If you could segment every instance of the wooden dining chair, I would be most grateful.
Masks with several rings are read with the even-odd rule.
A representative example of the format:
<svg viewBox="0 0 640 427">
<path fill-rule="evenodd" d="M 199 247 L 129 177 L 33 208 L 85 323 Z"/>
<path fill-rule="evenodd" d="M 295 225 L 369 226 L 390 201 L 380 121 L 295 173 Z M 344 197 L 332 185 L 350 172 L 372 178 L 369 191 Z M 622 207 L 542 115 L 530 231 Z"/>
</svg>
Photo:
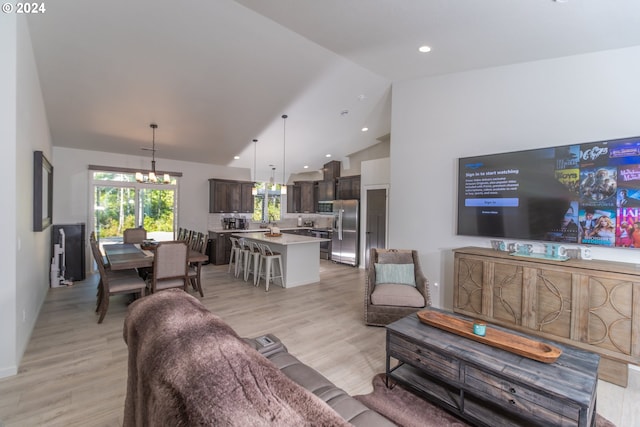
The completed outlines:
<svg viewBox="0 0 640 427">
<path fill-rule="evenodd" d="M 160 243 L 156 246 L 153 267 L 153 273 L 150 278 L 148 286 L 152 293 L 160 290 L 172 288 L 181 288 L 186 291 L 189 282 L 188 271 L 188 257 L 189 249 L 185 242 L 181 241 L 169 241 Z"/>
<path fill-rule="evenodd" d="M 97 266 L 100 261 L 104 268 L 106 275 L 112 280 L 131 277 L 138 277 L 139 275 L 136 269 L 115 270 L 111 270 L 107 258 L 102 254 L 94 232 L 92 232 L 89 239 L 91 251 Z M 100 304 L 102 300 L 104 289 L 102 279 L 100 279 L 97 287 L 96 312 L 98 312 L 100 308 Z"/>
<path fill-rule="evenodd" d="M 147 232 L 144 228 L 140 227 L 141 228 L 132 228 L 124 230 L 123 235 L 123 243 L 141 243 L 147 239 Z"/>
<path fill-rule="evenodd" d="M 201 297 L 204 297 L 201 276 L 201 272 L 202 262 L 195 262 L 193 263 L 189 263 L 188 272 L 188 277 L 190 282 L 195 290 L 199 292 Z M 200 235 L 198 242 L 192 246 L 192 250 L 203 254 L 206 248 L 205 241 L 206 239 L 203 233 L 199 233 Z"/>
<path fill-rule="evenodd" d="M 100 281 L 98 287 L 98 294 L 96 312 L 100 312 L 98 323 L 102 323 L 108 309 L 111 296 L 119 294 L 134 294 L 140 297 L 145 296 L 146 285 L 145 281 L 140 277 L 135 269 L 121 270 L 114 271 L 107 268 L 103 260 L 103 257 L 99 249 L 97 242 L 94 238 L 91 242 L 91 249 L 99 271 L 100 277 Z"/>
</svg>

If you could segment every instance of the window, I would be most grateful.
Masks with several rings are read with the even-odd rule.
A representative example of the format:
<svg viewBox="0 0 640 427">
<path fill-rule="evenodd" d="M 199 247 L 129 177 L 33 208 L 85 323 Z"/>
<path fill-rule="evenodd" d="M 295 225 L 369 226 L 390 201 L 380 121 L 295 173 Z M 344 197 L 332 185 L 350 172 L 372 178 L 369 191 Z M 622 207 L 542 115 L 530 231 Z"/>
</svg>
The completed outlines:
<svg viewBox="0 0 640 427">
<path fill-rule="evenodd" d="M 121 241 L 124 229 L 143 226 L 147 231 L 148 237 L 160 241 L 173 240 L 177 217 L 177 181 L 173 175 L 171 184 L 140 183 L 136 181 L 134 172 L 106 171 L 91 170 L 92 178 L 91 208 L 92 228 L 98 240 L 115 241 Z"/>
<path fill-rule="evenodd" d="M 281 185 L 277 184 L 272 185 L 268 183 L 256 183 L 257 193 L 254 197 L 254 211 L 252 219 L 254 221 L 274 222 L 281 219 L 282 204 Z"/>
</svg>

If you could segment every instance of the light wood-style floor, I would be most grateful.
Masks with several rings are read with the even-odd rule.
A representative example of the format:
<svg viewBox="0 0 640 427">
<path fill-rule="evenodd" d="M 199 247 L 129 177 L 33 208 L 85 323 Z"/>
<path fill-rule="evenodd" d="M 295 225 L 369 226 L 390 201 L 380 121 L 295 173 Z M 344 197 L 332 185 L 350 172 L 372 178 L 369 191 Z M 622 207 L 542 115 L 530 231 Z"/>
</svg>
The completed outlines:
<svg viewBox="0 0 640 427">
<path fill-rule="evenodd" d="M 113 297 L 104 323 L 98 326 L 95 311 L 96 276 L 92 277 L 69 288 L 50 289 L 17 375 L 0 380 L 0 427 L 23 426 L 121 426 L 127 371 L 127 349 L 122 337 L 123 321 L 126 311 L 127 296 Z M 364 270 L 321 260 L 321 283 L 287 289 L 274 285 L 267 294 L 263 286 L 256 288 L 228 273 L 226 266 L 205 266 L 203 270 L 205 297 L 200 299 L 209 309 L 223 318 L 242 336 L 256 336 L 271 332 L 279 337 L 293 354 L 326 376 L 337 385 L 353 395 L 371 392 L 371 378 L 385 369 L 385 328 L 364 326 L 363 318 Z M 640 395 L 640 374 L 625 389 L 606 383 L 600 383 L 598 393 L 598 412 L 621 427 L 639 425 L 632 422 L 640 420 L 636 403 Z"/>
</svg>

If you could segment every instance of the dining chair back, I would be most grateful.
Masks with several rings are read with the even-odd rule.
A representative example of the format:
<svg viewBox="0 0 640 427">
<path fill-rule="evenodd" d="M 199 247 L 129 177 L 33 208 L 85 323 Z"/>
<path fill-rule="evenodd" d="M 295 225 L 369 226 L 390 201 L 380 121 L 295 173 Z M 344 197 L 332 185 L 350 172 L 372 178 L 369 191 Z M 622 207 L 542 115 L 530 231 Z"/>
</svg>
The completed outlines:
<svg viewBox="0 0 640 427">
<path fill-rule="evenodd" d="M 203 291 L 201 276 L 201 270 L 202 262 L 193 262 L 189 263 L 188 272 L 188 276 L 189 280 L 195 289 L 199 292 L 201 296 L 204 296 Z M 206 247 L 204 243 L 206 239 L 204 233 L 199 233 L 200 237 L 196 243 L 192 248 L 192 250 L 204 254 Z"/>
<path fill-rule="evenodd" d="M 191 245 L 190 244 L 191 249 L 196 251 L 198 252 L 202 252 L 204 243 L 203 241 L 204 235 L 202 232 L 196 232 L 192 238 Z"/>
<path fill-rule="evenodd" d="M 147 239 L 147 231 L 143 228 L 132 228 L 124 230 L 123 235 L 123 243 L 141 243 Z"/>
<path fill-rule="evenodd" d="M 100 274 L 100 280 L 98 286 L 96 310 L 100 315 L 98 323 L 102 323 L 109 306 L 110 297 L 117 294 L 135 294 L 141 297 L 145 296 L 146 284 L 144 280 L 140 277 L 135 269 L 112 271 L 105 264 L 104 259 L 94 235 L 90 237 L 90 246 Z"/>
<path fill-rule="evenodd" d="M 188 283 L 188 248 L 185 242 L 181 241 L 169 241 L 160 243 L 156 246 L 153 267 L 153 274 L 151 275 L 150 286 L 152 293 L 161 290 L 171 288 L 181 288 L 186 291 Z"/>
</svg>

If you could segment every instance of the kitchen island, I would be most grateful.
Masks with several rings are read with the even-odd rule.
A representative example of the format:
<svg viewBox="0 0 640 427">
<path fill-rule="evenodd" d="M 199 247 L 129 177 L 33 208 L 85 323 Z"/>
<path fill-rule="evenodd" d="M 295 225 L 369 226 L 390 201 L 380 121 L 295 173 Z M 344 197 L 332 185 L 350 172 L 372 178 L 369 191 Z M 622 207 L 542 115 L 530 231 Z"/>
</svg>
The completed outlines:
<svg viewBox="0 0 640 427">
<path fill-rule="evenodd" d="M 269 237 L 263 232 L 243 232 L 231 234 L 234 237 L 241 238 L 259 243 L 268 245 L 272 251 L 280 253 L 282 256 L 285 284 L 287 288 L 320 282 L 320 243 L 330 239 L 326 239 L 292 234 L 283 234 L 278 237 Z"/>
</svg>

